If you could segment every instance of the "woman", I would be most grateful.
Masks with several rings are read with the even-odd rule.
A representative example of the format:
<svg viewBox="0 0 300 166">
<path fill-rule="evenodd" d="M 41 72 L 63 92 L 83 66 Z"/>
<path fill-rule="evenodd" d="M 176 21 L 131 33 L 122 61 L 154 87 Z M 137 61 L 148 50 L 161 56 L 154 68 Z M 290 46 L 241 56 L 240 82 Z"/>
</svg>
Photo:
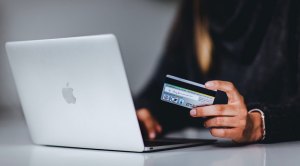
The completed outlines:
<svg viewBox="0 0 300 166">
<path fill-rule="evenodd" d="M 182 128 L 189 126 L 196 127 L 202 127 L 202 120 L 205 127 L 209 128 L 212 135 L 216 137 L 229 138 L 238 143 L 252 143 L 261 141 L 268 142 L 294 140 L 300 138 L 300 126 L 297 122 L 297 118 L 300 117 L 300 60 L 299 55 L 300 5 L 298 0 L 183 0 L 167 44 L 164 55 L 158 68 L 152 79 L 141 94 L 136 98 L 137 115 L 139 120 L 145 127 L 149 137 L 153 139 L 160 133 Z M 159 101 L 166 73 L 200 83 L 205 82 L 205 88 L 225 91 L 229 99 L 228 104 L 198 107 L 187 112 L 181 108 Z"/>
</svg>

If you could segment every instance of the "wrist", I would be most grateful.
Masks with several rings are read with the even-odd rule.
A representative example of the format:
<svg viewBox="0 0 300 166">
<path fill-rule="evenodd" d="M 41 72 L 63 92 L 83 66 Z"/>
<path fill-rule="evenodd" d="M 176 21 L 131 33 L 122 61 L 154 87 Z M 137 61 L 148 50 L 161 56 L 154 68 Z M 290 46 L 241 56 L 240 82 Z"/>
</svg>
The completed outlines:
<svg viewBox="0 0 300 166">
<path fill-rule="evenodd" d="M 249 115 L 252 122 L 252 138 L 253 142 L 255 142 L 259 141 L 263 139 L 264 131 L 263 126 L 262 117 L 260 112 L 250 112 Z"/>
</svg>

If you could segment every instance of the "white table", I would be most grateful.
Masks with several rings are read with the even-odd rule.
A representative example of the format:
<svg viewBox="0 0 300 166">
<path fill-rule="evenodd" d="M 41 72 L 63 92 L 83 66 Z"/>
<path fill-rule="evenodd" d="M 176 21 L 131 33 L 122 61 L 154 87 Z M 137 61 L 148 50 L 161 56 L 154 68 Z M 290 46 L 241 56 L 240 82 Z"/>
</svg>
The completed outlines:
<svg viewBox="0 0 300 166">
<path fill-rule="evenodd" d="M 137 153 L 121 152 L 94 150 L 68 148 L 52 147 L 33 145 L 30 140 L 26 126 L 24 121 L 7 122 L 1 121 L 0 124 L 0 165 L 3 166 L 85 166 L 108 166 L 112 165 L 137 166 L 169 166 L 202 166 L 200 165 L 209 166 L 211 165 L 216 166 L 257 166 L 263 166 L 267 165 L 272 166 L 281 166 L 300 165 L 300 142 L 291 142 L 265 145 L 257 144 L 239 147 L 232 144 L 227 141 L 221 141 L 213 145 L 209 145 L 196 147 L 148 153 Z M 199 134 L 207 138 L 207 131 Z M 186 135 L 186 131 L 181 133 L 182 136 Z M 178 133 L 172 136 L 180 136 Z M 191 137 L 196 137 L 192 133 Z"/>
</svg>

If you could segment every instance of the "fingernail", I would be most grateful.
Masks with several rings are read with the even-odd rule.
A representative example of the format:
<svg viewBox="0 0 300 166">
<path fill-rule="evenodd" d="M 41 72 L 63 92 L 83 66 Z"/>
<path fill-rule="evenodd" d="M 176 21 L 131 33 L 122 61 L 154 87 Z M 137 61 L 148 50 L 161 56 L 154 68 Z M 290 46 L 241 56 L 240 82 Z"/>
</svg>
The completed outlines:
<svg viewBox="0 0 300 166">
<path fill-rule="evenodd" d="M 196 110 L 194 109 L 193 108 L 190 112 L 191 117 L 192 116 L 195 116 L 196 114 Z"/>
<path fill-rule="evenodd" d="M 149 134 L 150 139 L 154 139 L 155 137 L 155 133 L 153 132 Z"/>
<path fill-rule="evenodd" d="M 210 87 L 214 86 L 214 83 L 212 82 L 207 82 L 206 81 L 205 86 Z"/>
</svg>

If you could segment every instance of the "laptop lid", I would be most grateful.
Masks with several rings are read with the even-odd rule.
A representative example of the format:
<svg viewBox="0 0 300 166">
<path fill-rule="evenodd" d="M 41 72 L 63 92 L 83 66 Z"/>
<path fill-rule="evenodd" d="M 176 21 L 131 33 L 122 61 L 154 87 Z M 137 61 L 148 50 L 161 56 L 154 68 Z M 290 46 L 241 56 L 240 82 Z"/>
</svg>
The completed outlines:
<svg viewBox="0 0 300 166">
<path fill-rule="evenodd" d="M 134 106 L 122 60 L 117 41 L 114 35 L 101 35 L 97 36 L 79 37 L 57 39 L 15 42 L 10 42 L 5 45 L 18 92 L 20 100 L 33 142 L 37 144 L 74 147 L 87 148 L 131 151 L 144 151 L 144 146 L 143 141 L 136 115 Z"/>
</svg>

